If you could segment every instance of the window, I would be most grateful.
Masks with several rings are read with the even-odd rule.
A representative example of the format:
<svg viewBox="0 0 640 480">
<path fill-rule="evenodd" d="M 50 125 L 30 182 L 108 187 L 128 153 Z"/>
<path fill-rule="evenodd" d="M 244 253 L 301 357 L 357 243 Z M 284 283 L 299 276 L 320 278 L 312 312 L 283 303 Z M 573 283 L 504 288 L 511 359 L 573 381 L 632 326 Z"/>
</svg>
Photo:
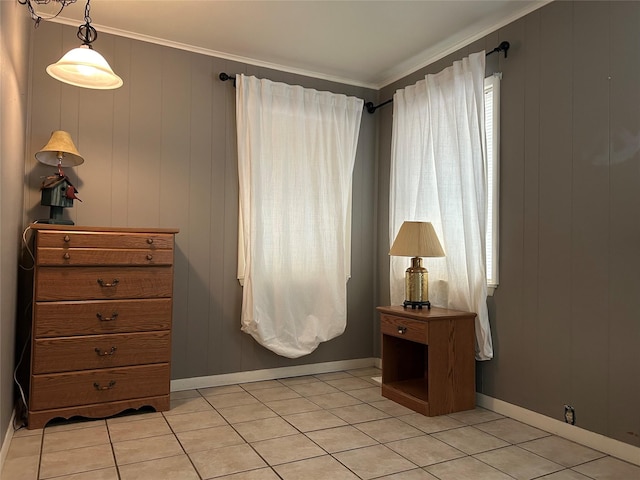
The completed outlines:
<svg viewBox="0 0 640 480">
<path fill-rule="evenodd" d="M 491 359 L 493 355 L 486 295 L 487 287 L 485 238 L 487 210 L 486 191 L 487 149 L 484 128 L 484 104 L 485 52 L 481 51 L 468 56 L 439 72 L 395 92 L 389 190 L 389 239 L 391 243 L 404 219 L 432 221 L 444 247 L 447 257 L 429 262 L 429 276 L 434 287 L 429 298 L 435 304 L 449 308 L 476 312 L 477 360 Z M 404 266 L 395 255 L 390 257 L 390 296 L 392 304 L 398 304 L 403 297 Z M 471 190 L 482 195 L 467 195 Z"/>
<path fill-rule="evenodd" d="M 497 73 L 485 79 L 484 93 L 485 105 L 485 120 L 486 150 L 487 200 L 486 249 L 486 270 L 488 293 L 492 294 L 498 283 L 498 256 L 499 226 L 499 170 L 500 110 L 500 82 L 501 74 Z"/>
</svg>

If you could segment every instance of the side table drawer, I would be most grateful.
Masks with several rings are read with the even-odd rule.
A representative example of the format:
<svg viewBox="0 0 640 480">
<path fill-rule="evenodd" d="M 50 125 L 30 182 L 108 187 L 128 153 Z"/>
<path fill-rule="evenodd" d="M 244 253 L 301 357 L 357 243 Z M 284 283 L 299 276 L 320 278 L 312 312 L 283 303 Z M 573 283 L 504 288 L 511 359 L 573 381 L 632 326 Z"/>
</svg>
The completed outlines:
<svg viewBox="0 0 640 480">
<path fill-rule="evenodd" d="M 384 335 L 389 335 L 424 344 L 428 344 L 428 323 L 420 321 L 386 314 L 381 314 L 381 333 Z"/>
</svg>

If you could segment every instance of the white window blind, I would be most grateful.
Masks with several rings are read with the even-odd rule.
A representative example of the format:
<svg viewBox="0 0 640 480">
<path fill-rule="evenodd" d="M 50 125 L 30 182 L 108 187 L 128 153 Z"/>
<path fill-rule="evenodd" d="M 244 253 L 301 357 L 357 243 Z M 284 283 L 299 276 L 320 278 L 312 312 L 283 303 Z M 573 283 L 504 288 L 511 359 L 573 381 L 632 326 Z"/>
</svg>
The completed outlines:
<svg viewBox="0 0 640 480">
<path fill-rule="evenodd" d="M 490 293 L 497 287 L 499 280 L 498 268 L 499 240 L 499 169 L 500 123 L 500 72 L 485 78 L 484 92 L 485 108 L 485 130 L 487 154 L 486 159 L 487 191 L 486 259 L 486 266 L 487 284 Z"/>
</svg>

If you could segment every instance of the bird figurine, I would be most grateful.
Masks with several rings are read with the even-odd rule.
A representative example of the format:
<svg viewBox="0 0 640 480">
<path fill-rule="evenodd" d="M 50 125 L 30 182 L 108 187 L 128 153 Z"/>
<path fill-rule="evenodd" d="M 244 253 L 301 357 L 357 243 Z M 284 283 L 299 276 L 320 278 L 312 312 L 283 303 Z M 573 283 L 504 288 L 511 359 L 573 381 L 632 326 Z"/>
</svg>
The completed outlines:
<svg viewBox="0 0 640 480">
<path fill-rule="evenodd" d="M 73 185 L 69 184 L 64 195 L 68 198 L 73 200 L 77 200 L 81 202 L 83 201 L 78 197 L 75 195 L 79 192 L 78 191 Z"/>
</svg>

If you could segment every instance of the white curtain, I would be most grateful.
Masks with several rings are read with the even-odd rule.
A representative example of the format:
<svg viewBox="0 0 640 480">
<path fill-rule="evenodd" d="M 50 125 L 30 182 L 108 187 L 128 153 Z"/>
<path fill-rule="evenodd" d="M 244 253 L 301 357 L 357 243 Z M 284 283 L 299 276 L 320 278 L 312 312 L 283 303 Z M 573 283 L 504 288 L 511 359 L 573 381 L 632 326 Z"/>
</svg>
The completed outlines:
<svg viewBox="0 0 640 480">
<path fill-rule="evenodd" d="M 238 164 L 244 269 L 239 276 L 244 278 L 242 314 L 242 329 L 263 346 L 282 356 L 295 358 L 311 353 L 319 344 L 341 335 L 346 327 L 346 283 L 349 275 L 352 177 L 364 100 L 241 75 L 236 78 L 238 146 Z"/>
<path fill-rule="evenodd" d="M 487 290 L 485 267 L 486 198 L 484 120 L 484 89 L 485 53 L 481 52 L 472 55 L 435 75 L 427 75 L 424 80 L 395 93 L 394 101 L 390 190 L 390 245 L 404 220 L 431 221 L 445 250 L 446 258 L 425 258 L 424 263 L 429 272 L 429 295 L 431 303 L 436 306 L 476 312 L 476 358 L 480 360 L 492 359 L 493 353 L 486 301 Z M 404 298 L 404 272 L 409 264 L 409 258 L 391 257 L 390 279 L 392 304 L 401 304 Z"/>
</svg>

